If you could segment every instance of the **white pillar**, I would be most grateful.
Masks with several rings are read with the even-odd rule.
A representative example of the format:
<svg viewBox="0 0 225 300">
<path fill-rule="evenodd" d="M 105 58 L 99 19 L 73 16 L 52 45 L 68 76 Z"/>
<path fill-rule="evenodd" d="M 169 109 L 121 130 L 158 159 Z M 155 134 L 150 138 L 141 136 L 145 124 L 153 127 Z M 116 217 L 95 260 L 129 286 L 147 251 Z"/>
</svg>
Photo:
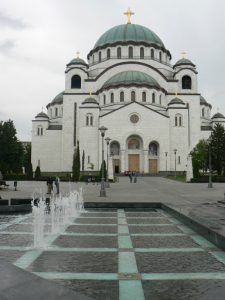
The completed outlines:
<svg viewBox="0 0 225 300">
<path fill-rule="evenodd" d="M 193 178 L 193 173 L 192 160 L 192 156 L 190 155 L 188 155 L 187 159 L 187 163 L 186 178 L 186 182 L 190 182 L 191 178 Z"/>
<path fill-rule="evenodd" d="M 143 150 L 144 165 L 144 173 L 149 173 L 149 167 L 148 154 L 148 150 Z"/>
</svg>

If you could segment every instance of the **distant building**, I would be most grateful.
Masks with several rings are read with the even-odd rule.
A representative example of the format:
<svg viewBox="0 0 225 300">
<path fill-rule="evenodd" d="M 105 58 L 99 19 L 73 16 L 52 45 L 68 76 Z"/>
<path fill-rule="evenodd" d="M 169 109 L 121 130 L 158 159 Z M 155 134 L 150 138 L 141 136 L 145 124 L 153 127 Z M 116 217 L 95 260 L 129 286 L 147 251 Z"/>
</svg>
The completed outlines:
<svg viewBox="0 0 225 300">
<path fill-rule="evenodd" d="M 87 56 L 88 63 L 78 57 L 73 59 L 67 64 L 65 72 L 65 90 L 58 94 L 47 106 L 47 114 L 43 112 L 37 114 L 33 121 L 32 136 L 32 162 L 34 169 L 40 164 L 42 172 L 71 172 L 74 151 L 79 139 L 80 147 L 80 153 L 85 152 L 85 170 L 89 170 L 91 165 L 95 171 L 100 169 L 101 161 L 101 139 L 99 127 L 103 125 L 108 128 L 105 136 L 110 138 L 110 163 L 113 167 L 113 172 L 120 172 L 136 170 L 141 172 L 153 174 L 166 171 L 174 171 L 175 159 L 177 171 L 186 171 L 187 156 L 200 139 L 209 137 L 212 124 L 216 122 L 225 123 L 224 115 L 218 113 L 211 118 L 211 105 L 206 101 L 198 90 L 198 72 L 195 64 L 187 58 L 183 58 L 172 64 L 172 55 L 158 36 L 151 30 L 141 25 L 128 23 L 113 27 L 106 31 L 98 40 Z"/>
</svg>

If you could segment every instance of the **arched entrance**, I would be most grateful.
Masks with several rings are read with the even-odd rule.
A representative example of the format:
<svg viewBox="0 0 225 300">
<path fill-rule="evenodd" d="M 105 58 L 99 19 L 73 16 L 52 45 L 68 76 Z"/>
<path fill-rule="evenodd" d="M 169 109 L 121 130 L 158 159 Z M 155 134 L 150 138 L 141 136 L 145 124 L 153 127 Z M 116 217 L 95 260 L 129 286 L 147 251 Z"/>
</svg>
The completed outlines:
<svg viewBox="0 0 225 300">
<path fill-rule="evenodd" d="M 128 171 L 135 171 L 140 172 L 141 170 L 141 165 L 142 159 L 141 155 L 143 152 L 143 144 L 142 140 L 139 136 L 135 135 L 131 135 L 127 140 L 127 144 L 128 162 Z"/>
<path fill-rule="evenodd" d="M 159 146 L 157 142 L 153 141 L 149 144 L 149 153 L 148 151 L 149 159 L 149 173 L 152 175 L 154 175 L 158 173 L 158 158 Z"/>
<path fill-rule="evenodd" d="M 112 141 L 110 144 L 110 154 L 112 158 L 113 168 L 114 175 L 115 174 L 119 174 L 120 172 L 120 146 L 119 142 L 115 141 Z"/>
</svg>

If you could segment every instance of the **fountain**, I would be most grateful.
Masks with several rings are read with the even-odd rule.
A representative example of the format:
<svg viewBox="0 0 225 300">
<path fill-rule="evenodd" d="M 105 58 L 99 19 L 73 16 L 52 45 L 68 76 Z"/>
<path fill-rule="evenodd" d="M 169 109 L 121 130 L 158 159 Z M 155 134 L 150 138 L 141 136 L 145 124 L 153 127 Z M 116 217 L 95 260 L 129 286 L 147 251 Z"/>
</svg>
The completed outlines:
<svg viewBox="0 0 225 300">
<path fill-rule="evenodd" d="M 57 235 L 64 231 L 66 226 L 72 223 L 84 210 L 83 197 L 83 192 L 81 187 L 79 191 L 74 190 L 69 192 L 68 196 L 63 196 L 62 194 L 56 195 L 52 194 L 47 198 L 41 193 L 33 195 L 32 206 L 33 227 L 34 241 L 34 249 L 40 249 L 48 247 L 48 240 L 45 236 Z"/>
</svg>

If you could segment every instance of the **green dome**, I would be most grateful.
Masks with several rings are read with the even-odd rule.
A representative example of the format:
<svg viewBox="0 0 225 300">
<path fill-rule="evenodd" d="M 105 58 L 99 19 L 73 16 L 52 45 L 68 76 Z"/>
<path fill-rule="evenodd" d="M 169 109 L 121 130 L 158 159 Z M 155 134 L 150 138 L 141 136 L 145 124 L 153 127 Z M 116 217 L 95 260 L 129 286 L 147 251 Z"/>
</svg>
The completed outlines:
<svg viewBox="0 0 225 300">
<path fill-rule="evenodd" d="M 224 119 L 225 118 L 223 114 L 219 113 L 217 113 L 213 115 L 212 119 L 216 119 L 221 118 L 219 119 L 223 118 Z"/>
<path fill-rule="evenodd" d="M 142 86 L 144 85 L 145 86 L 160 88 L 160 87 L 157 81 L 149 75 L 145 73 L 137 71 L 125 71 L 115 75 L 108 80 L 104 83 L 103 88 L 107 88 L 121 86 L 137 85 Z"/>
<path fill-rule="evenodd" d="M 168 105 L 175 104 L 180 104 L 184 105 L 185 104 L 181 99 L 176 97 L 177 98 L 173 98 L 168 104 Z"/>
<path fill-rule="evenodd" d="M 123 24 L 114 27 L 105 32 L 98 40 L 95 45 L 94 48 L 101 47 L 105 45 L 111 44 L 119 42 L 127 42 L 131 41 L 134 42 L 143 42 L 149 44 L 154 44 L 160 47 L 165 48 L 163 43 L 161 40 L 154 32 L 147 28 L 143 26 L 135 24 Z"/>
<path fill-rule="evenodd" d="M 195 66 L 189 59 L 183 58 L 179 60 L 175 63 L 174 67 L 180 65 L 190 65 Z"/>
<path fill-rule="evenodd" d="M 67 64 L 67 66 L 74 65 L 74 64 L 77 65 L 83 65 L 87 66 L 87 63 L 82 59 L 78 57 L 73 59 Z"/>
</svg>

